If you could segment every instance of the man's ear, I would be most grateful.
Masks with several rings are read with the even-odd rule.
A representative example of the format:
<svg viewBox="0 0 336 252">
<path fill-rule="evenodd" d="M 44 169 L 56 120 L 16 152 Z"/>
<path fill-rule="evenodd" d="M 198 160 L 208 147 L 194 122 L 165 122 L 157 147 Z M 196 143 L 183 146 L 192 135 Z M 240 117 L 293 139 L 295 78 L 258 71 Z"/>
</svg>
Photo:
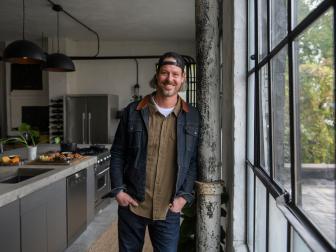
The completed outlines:
<svg viewBox="0 0 336 252">
<path fill-rule="evenodd" d="M 157 77 L 155 73 L 153 77 L 150 81 L 149 84 L 151 88 L 156 89 L 157 85 Z"/>
<path fill-rule="evenodd" d="M 183 75 L 183 83 L 187 82 L 186 81 L 186 72 L 184 70 Z"/>
</svg>

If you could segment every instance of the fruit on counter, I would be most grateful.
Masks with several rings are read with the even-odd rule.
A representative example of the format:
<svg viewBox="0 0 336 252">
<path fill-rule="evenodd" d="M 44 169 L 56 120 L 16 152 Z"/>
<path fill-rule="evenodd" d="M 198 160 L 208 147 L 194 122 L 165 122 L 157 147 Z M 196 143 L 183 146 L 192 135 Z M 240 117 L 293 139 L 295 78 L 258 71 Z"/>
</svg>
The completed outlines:
<svg viewBox="0 0 336 252">
<path fill-rule="evenodd" d="M 42 161 L 49 161 L 66 160 L 70 160 L 83 158 L 83 156 L 77 153 L 73 153 L 59 152 L 48 152 L 39 156 L 39 160 Z"/>
<path fill-rule="evenodd" d="M 1 157 L 0 162 L 1 163 L 5 165 L 18 165 L 20 162 L 20 157 L 18 155 L 6 156 L 6 155 Z"/>
<path fill-rule="evenodd" d="M 40 155 L 39 158 L 41 161 L 53 161 L 54 160 L 54 156 L 46 155 Z"/>
<path fill-rule="evenodd" d="M 10 162 L 10 158 L 8 156 L 4 156 L 1 158 L 1 162 L 4 163 L 9 163 Z"/>
</svg>

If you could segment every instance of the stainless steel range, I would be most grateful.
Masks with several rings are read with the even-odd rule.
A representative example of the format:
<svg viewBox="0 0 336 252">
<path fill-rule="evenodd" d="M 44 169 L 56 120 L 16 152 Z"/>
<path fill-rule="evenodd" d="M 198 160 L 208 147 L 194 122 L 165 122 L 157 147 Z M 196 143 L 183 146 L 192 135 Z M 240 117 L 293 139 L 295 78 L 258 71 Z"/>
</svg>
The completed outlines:
<svg viewBox="0 0 336 252">
<path fill-rule="evenodd" d="M 92 145 L 88 148 L 83 148 L 77 149 L 77 152 L 83 155 L 97 156 L 97 162 L 94 167 L 95 179 L 95 210 L 98 211 L 104 207 L 110 202 L 110 198 L 106 196 L 110 193 L 111 189 L 110 178 L 110 162 L 111 156 L 109 150 L 102 145 Z"/>
</svg>

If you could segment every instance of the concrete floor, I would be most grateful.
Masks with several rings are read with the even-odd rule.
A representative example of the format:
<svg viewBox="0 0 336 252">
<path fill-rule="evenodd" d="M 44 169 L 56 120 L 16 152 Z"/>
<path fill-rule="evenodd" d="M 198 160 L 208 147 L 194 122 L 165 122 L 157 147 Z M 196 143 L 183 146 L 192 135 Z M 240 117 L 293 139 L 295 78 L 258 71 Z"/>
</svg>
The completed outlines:
<svg viewBox="0 0 336 252">
<path fill-rule="evenodd" d="M 87 251 L 90 247 L 98 238 L 111 224 L 113 221 L 117 220 L 117 204 L 114 199 L 110 204 L 98 213 L 93 220 L 87 227 L 87 228 L 77 239 L 72 245 L 65 250 L 65 252 L 83 252 Z"/>
</svg>

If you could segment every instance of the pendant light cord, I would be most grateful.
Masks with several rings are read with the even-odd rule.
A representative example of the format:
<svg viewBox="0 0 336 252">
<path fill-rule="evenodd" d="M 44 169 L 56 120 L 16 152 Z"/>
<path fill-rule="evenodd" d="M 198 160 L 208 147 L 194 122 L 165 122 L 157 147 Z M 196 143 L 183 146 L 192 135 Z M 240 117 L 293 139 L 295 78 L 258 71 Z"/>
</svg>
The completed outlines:
<svg viewBox="0 0 336 252">
<path fill-rule="evenodd" d="M 95 34 L 95 35 L 97 39 L 97 51 L 95 55 L 92 57 L 97 57 L 99 53 L 100 49 L 100 39 L 98 33 L 80 21 L 65 10 L 64 10 L 62 6 L 59 5 L 54 3 L 54 2 L 50 0 L 46 0 L 52 5 L 53 9 L 53 10 L 58 9 L 56 10 L 57 12 L 61 11 L 67 15 L 75 21 L 80 24 L 88 30 Z"/>
<path fill-rule="evenodd" d="M 22 7 L 23 15 L 23 27 L 22 25 L 23 29 L 22 35 L 23 33 L 22 37 L 23 35 L 23 40 L 25 40 L 25 0 L 22 1 L 23 5 L 23 9 Z"/>
<path fill-rule="evenodd" d="M 59 12 L 57 12 L 57 53 L 59 53 Z"/>
<path fill-rule="evenodd" d="M 138 84 L 138 62 L 136 58 L 134 59 L 136 63 L 136 84 Z"/>
</svg>

